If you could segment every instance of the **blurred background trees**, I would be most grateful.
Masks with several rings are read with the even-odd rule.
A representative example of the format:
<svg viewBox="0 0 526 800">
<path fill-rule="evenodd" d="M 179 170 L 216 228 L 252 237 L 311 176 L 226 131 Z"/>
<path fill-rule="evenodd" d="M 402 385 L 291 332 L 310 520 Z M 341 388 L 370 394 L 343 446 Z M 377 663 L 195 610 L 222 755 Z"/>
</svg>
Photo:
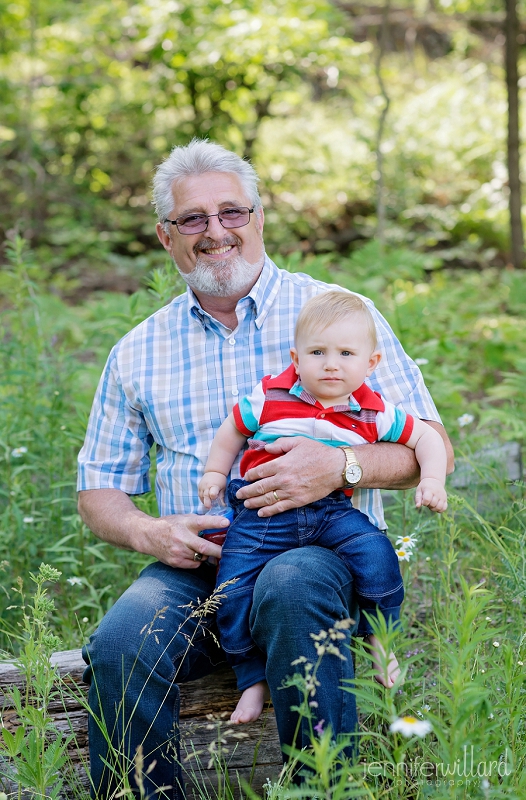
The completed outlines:
<svg viewBox="0 0 526 800">
<path fill-rule="evenodd" d="M 173 146 L 204 135 L 252 159 L 262 179 L 262 192 L 267 214 L 266 239 L 269 253 L 327 253 L 337 260 L 374 236 L 377 226 L 378 183 L 382 183 L 383 235 L 388 245 L 408 245 L 425 255 L 429 268 L 441 264 L 456 266 L 506 265 L 511 257 L 508 223 L 507 100 L 504 67 L 504 4 L 483 0 L 400 0 L 390 3 L 387 16 L 381 4 L 319 0 L 115 0 L 110 4 L 96 0 L 14 0 L 1 6 L 0 149 L 1 239 L 15 229 L 27 238 L 56 285 L 70 293 L 110 287 L 132 292 L 146 273 L 164 259 L 155 237 L 149 190 L 152 171 Z M 387 94 L 390 103 L 380 140 L 377 133 Z M 378 52 L 383 18 L 385 22 L 381 61 Z M 526 37 L 519 31 L 519 51 Z"/>
</svg>

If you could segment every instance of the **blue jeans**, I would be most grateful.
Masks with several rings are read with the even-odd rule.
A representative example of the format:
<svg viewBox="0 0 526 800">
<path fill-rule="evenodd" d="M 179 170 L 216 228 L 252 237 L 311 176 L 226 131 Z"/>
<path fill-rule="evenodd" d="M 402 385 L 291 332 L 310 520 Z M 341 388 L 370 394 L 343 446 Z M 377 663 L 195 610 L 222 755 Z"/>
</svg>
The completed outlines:
<svg viewBox="0 0 526 800">
<path fill-rule="evenodd" d="M 239 689 L 243 690 L 259 681 L 265 680 L 265 659 L 253 641 L 249 620 L 255 582 L 264 565 L 285 551 L 315 544 L 333 550 L 345 563 L 352 574 L 358 606 L 373 617 L 382 614 L 388 623 L 398 626 L 404 590 L 397 556 L 387 535 L 374 526 L 363 513 L 353 508 L 349 500 L 342 491 L 336 491 L 319 501 L 266 518 L 259 517 L 256 510 L 248 509 L 236 497 L 236 493 L 246 482 L 234 479 L 228 489 L 228 499 L 234 510 L 234 520 L 227 532 L 217 578 L 218 585 L 232 580 L 236 582 L 224 587 L 220 593 L 224 596 L 216 614 L 221 643 L 230 664 L 235 670 Z M 362 614 L 358 631 L 358 635 L 367 635 L 373 632 L 369 622 Z"/>
<path fill-rule="evenodd" d="M 128 771 L 131 786 L 135 788 L 133 759 L 138 746 L 142 746 L 145 773 L 155 760 L 156 764 L 143 779 L 147 796 L 181 800 L 185 794 L 179 750 L 179 683 L 200 678 L 224 663 L 225 657 L 211 635 L 215 620 L 196 620 L 184 606 L 206 599 L 215 587 L 216 569 L 205 563 L 195 570 L 174 569 L 158 562 L 148 566 L 109 611 L 83 651 L 87 666 L 84 678 L 90 684 L 89 701 L 92 712 L 88 723 L 93 796 L 108 799 L 115 787 L 104 759 L 112 760 L 103 726 L 115 752 L 120 753 L 121 774 Z M 290 665 L 300 654 L 315 662 L 315 646 L 309 635 L 331 627 L 335 621 L 355 615 L 352 578 L 342 561 L 328 549 L 309 547 L 281 554 L 264 567 L 255 584 L 250 621 L 252 637 L 266 660 L 266 676 L 274 705 L 281 744 L 292 744 L 301 749 L 309 744 L 309 723 L 301 719 L 290 709 L 302 702 L 299 688 L 280 688 L 285 678 L 299 669 Z M 354 676 L 353 663 L 345 641 L 338 643 L 345 661 L 330 655 L 323 659 L 318 672 L 317 708 L 313 710 L 313 724 L 323 719 L 336 736 L 356 733 L 357 719 L 354 694 L 340 689 L 343 681 L 348 687 Z M 352 757 L 354 748 L 349 746 L 345 752 Z M 159 793 L 158 787 L 171 787 Z"/>
</svg>

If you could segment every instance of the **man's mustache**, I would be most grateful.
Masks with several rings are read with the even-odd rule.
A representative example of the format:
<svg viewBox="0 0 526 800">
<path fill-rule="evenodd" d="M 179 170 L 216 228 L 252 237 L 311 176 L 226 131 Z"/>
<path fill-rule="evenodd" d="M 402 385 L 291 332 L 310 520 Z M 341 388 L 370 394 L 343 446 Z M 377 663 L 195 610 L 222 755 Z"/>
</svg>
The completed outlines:
<svg viewBox="0 0 526 800">
<path fill-rule="evenodd" d="M 241 244 L 241 240 L 235 235 L 228 235 L 220 242 L 219 242 L 206 238 L 201 240 L 194 245 L 193 250 L 196 255 L 201 251 L 207 249 L 224 247 L 229 246 L 238 246 Z"/>
</svg>

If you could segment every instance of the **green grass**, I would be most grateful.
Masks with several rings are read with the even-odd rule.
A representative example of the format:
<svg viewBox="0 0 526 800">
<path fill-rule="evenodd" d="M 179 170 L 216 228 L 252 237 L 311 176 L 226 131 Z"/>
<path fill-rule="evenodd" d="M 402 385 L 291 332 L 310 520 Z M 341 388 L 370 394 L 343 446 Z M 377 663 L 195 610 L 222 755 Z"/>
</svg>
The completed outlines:
<svg viewBox="0 0 526 800">
<path fill-rule="evenodd" d="M 441 516 L 413 510 L 412 492 L 398 493 L 386 511 L 392 537 L 415 533 L 419 541 L 404 568 L 407 598 L 404 605 L 404 631 L 395 642 L 404 673 L 404 684 L 385 692 L 373 680 L 365 653 L 356 653 L 358 672 L 356 688 L 363 732 L 359 765 L 340 764 L 340 753 L 327 732 L 313 735 L 313 751 L 296 756 L 314 766 L 316 774 L 302 788 L 289 786 L 286 780 L 267 786 L 268 797 L 397 798 L 521 798 L 526 796 L 526 636 L 524 632 L 526 585 L 526 520 L 523 483 L 511 487 L 497 466 L 487 472 L 486 483 L 450 493 L 449 511 Z M 82 305 L 70 307 L 41 283 L 39 267 L 19 239 L 10 248 L 10 266 L 0 275 L 0 575 L 1 649 L 25 656 L 28 641 L 38 640 L 37 630 L 29 630 L 21 584 L 43 561 L 61 571 L 47 591 L 55 606 L 46 624 L 49 634 L 60 639 L 62 648 L 78 647 L 147 560 L 143 556 L 115 549 L 95 539 L 76 514 L 75 465 L 95 387 L 109 348 L 124 332 L 169 299 L 176 281 L 173 272 L 157 271 L 148 287 L 130 298 L 110 293 L 87 298 Z M 455 446 L 476 464 L 480 447 L 511 440 L 524 442 L 526 423 L 524 372 L 526 361 L 526 287 L 522 273 L 484 269 L 474 272 L 434 270 L 406 250 L 382 254 L 371 245 L 353 258 L 332 265 L 326 256 L 303 262 L 295 256 L 286 262 L 293 269 L 311 272 L 315 277 L 340 283 L 372 297 L 394 327 L 409 354 L 418 359 Z M 429 720 L 433 730 L 421 739 L 390 732 L 391 722 L 402 715 Z M 0 740 L 0 754 L 42 744 L 42 737 L 31 744 L 27 720 L 23 741 Z M 152 494 L 136 500 L 148 513 L 156 513 Z M 61 753 L 52 751 L 47 758 L 51 773 L 60 762 Z"/>
</svg>

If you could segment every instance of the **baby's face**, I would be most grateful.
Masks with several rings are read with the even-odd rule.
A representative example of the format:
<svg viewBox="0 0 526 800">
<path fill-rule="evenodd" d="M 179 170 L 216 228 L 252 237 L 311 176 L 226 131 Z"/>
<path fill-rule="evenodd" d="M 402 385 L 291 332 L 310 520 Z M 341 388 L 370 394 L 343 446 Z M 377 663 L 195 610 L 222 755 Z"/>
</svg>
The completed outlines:
<svg viewBox="0 0 526 800">
<path fill-rule="evenodd" d="M 296 347 L 291 349 L 291 356 L 302 386 L 326 407 L 341 404 L 347 404 L 349 395 L 358 389 L 364 381 L 374 370 L 380 359 L 379 351 L 374 351 L 369 332 L 360 315 L 356 315 L 322 329 L 318 329 L 300 335 L 296 343 Z"/>
</svg>

